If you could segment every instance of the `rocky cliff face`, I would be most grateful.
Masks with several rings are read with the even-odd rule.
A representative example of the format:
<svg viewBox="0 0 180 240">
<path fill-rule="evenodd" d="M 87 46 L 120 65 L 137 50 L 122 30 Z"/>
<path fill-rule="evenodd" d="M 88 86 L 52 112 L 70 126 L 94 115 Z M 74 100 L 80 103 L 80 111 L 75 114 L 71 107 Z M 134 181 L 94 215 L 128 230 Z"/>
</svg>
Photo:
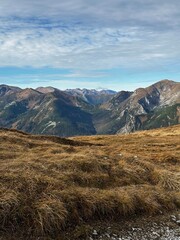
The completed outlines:
<svg viewBox="0 0 180 240">
<path fill-rule="evenodd" d="M 116 93 L 109 90 L 95 91 L 97 90 L 78 89 L 62 91 L 52 87 L 33 89 L 22 89 L 4 85 L 0 85 L 0 127 L 14 128 L 32 133 L 43 134 L 50 134 L 62 136 L 87 135 L 100 134 L 109 134 L 128 133 L 137 130 L 154 128 L 172 125 L 180 123 L 180 84 L 166 79 L 146 88 L 139 88 L 133 92 L 123 91 Z"/>
<path fill-rule="evenodd" d="M 153 129 L 153 124 L 147 124 L 148 121 L 153 118 L 159 117 L 158 114 L 163 116 L 165 119 L 160 123 L 158 125 L 160 127 L 178 123 L 179 121 L 178 114 L 177 114 L 180 102 L 180 84 L 172 81 L 167 80 L 163 80 L 147 88 L 140 88 L 136 90 L 132 93 L 128 92 L 122 94 L 122 92 L 119 93 L 113 98 L 109 102 L 102 106 L 103 109 L 111 111 L 110 112 L 111 119 L 108 124 L 110 128 L 111 125 L 116 126 L 111 133 L 126 133 L 134 131 L 140 129 L 146 129 L 150 125 Z M 108 127 L 106 122 L 104 130 L 101 125 L 101 131 L 106 132 L 107 127 Z M 166 112 L 173 115 L 173 118 L 167 115 L 165 118 Z M 157 127 L 156 123 L 154 127 Z"/>
</svg>

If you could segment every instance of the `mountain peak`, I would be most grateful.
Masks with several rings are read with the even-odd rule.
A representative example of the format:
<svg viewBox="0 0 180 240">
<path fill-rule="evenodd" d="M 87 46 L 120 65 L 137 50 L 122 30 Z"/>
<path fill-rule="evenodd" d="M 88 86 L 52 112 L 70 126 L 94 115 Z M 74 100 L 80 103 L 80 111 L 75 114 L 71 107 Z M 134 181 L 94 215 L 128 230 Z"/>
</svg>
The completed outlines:
<svg viewBox="0 0 180 240">
<path fill-rule="evenodd" d="M 42 87 L 35 89 L 29 88 L 21 89 L 4 85 L 0 85 L 0 126 L 5 127 L 10 127 L 34 133 L 64 136 L 100 134 L 111 134 L 126 133 L 141 129 L 146 129 L 172 125 L 180 123 L 179 113 L 180 99 L 180 83 L 165 79 L 158 82 L 146 88 L 138 88 L 135 92 L 121 91 L 117 93 L 111 90 L 102 90 L 98 91 L 94 89 L 70 89 L 62 91 L 52 87 Z"/>
<path fill-rule="evenodd" d="M 84 89 L 77 88 L 75 89 L 66 89 L 65 92 L 73 96 L 79 97 L 84 101 L 93 105 L 96 105 L 101 104 L 106 102 L 112 98 L 112 96 L 116 94 L 116 92 L 112 90 L 100 90 L 100 91 L 93 89 L 88 89 L 82 88 Z"/>
<path fill-rule="evenodd" d="M 160 86 L 167 85 L 172 86 L 170 85 L 178 84 L 178 83 L 172 80 L 164 79 L 165 80 L 161 80 L 153 84 L 152 86 Z"/>
<path fill-rule="evenodd" d="M 7 85 L 3 84 L 1 85 L 0 86 L 0 97 L 5 96 L 3 95 L 11 94 L 22 90 L 20 89 L 22 88 Z"/>
<path fill-rule="evenodd" d="M 37 96 L 43 94 L 38 91 L 34 89 L 30 88 L 25 88 L 27 89 L 24 89 L 18 92 L 17 94 L 18 98 L 19 98 L 23 99 L 28 97 L 31 96 Z"/>
<path fill-rule="evenodd" d="M 36 88 L 37 91 L 43 93 L 48 93 L 56 91 L 55 90 L 55 88 L 50 86 L 46 87 L 40 87 Z"/>
</svg>

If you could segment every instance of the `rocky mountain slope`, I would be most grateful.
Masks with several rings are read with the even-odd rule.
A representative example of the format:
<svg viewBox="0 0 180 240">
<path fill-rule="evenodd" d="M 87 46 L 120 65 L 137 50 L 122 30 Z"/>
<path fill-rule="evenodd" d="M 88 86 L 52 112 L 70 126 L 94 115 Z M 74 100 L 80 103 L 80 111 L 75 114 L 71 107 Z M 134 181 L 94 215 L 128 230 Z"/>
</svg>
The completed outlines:
<svg viewBox="0 0 180 240">
<path fill-rule="evenodd" d="M 180 123 L 180 84 L 173 81 L 163 80 L 149 87 L 145 88 L 140 88 L 132 92 L 120 92 L 109 101 L 101 106 L 102 112 L 97 114 L 94 119 L 95 124 L 98 132 L 107 134 L 110 133 L 112 134 L 117 133 L 126 133 L 134 131 L 140 129 L 146 129 L 159 127 L 172 125 Z"/>
<path fill-rule="evenodd" d="M 168 80 L 164 80 L 145 88 L 139 88 L 133 92 L 123 91 L 116 93 L 110 90 L 104 90 L 100 91 L 83 89 L 69 89 L 64 92 L 52 87 L 42 87 L 35 89 L 22 89 L 5 85 L 0 85 L 0 127 L 14 128 L 32 133 L 57 135 L 62 136 L 109 134 L 127 133 L 141 129 L 148 129 L 172 125 L 180 123 L 180 83 Z"/>
<path fill-rule="evenodd" d="M 52 92 L 44 93 L 31 89 L 26 89 L 13 92 L 11 88 L 7 86 L 6 94 L 0 97 L 0 127 L 14 128 L 33 133 L 42 134 L 47 134 L 64 136 L 81 135 L 92 135 L 96 133 L 94 126 L 93 126 L 91 114 L 83 110 L 84 106 L 85 108 L 87 104 L 80 99 L 76 98 L 58 90 Z"/>
</svg>

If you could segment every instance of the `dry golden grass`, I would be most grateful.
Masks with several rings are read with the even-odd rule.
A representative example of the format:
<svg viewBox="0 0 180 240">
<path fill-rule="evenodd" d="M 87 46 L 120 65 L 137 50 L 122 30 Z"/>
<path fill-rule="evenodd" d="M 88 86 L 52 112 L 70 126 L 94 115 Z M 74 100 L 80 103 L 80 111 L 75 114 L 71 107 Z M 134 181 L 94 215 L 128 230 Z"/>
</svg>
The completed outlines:
<svg viewBox="0 0 180 240">
<path fill-rule="evenodd" d="M 180 147 L 179 143 L 180 135 L 180 126 L 175 126 L 151 131 L 144 131 L 126 135 L 110 136 L 105 136 L 79 137 L 68 139 L 64 139 L 55 137 L 35 136 L 12 130 L 0 129 L 0 136 L 0 222 L 2 234 L 20 232 L 28 236 L 56 236 L 68 228 L 74 226 L 93 221 L 111 219 L 117 220 L 126 217 L 130 217 L 140 214 L 153 214 L 174 209 L 180 207 Z"/>
</svg>

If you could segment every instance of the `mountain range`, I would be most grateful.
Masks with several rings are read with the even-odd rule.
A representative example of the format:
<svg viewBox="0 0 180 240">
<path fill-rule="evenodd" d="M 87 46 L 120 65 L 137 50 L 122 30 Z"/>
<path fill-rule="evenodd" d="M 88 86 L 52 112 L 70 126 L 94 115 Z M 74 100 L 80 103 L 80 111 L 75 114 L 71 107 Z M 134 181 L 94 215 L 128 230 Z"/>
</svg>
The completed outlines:
<svg viewBox="0 0 180 240">
<path fill-rule="evenodd" d="M 29 88 L 23 89 L 6 85 L 0 85 L 0 127 L 7 128 L 13 128 L 36 134 L 56 135 L 65 137 L 67 136 L 84 135 L 107 134 L 112 134 L 127 133 L 143 129 L 143 130 L 173 125 L 180 123 L 180 83 L 168 80 L 162 80 L 146 88 L 139 88 L 134 91 L 123 91 L 117 92 L 110 90 L 100 90 L 102 91 L 83 89 L 68 89 L 64 91 L 51 87 L 40 87 L 36 89 Z"/>
</svg>

